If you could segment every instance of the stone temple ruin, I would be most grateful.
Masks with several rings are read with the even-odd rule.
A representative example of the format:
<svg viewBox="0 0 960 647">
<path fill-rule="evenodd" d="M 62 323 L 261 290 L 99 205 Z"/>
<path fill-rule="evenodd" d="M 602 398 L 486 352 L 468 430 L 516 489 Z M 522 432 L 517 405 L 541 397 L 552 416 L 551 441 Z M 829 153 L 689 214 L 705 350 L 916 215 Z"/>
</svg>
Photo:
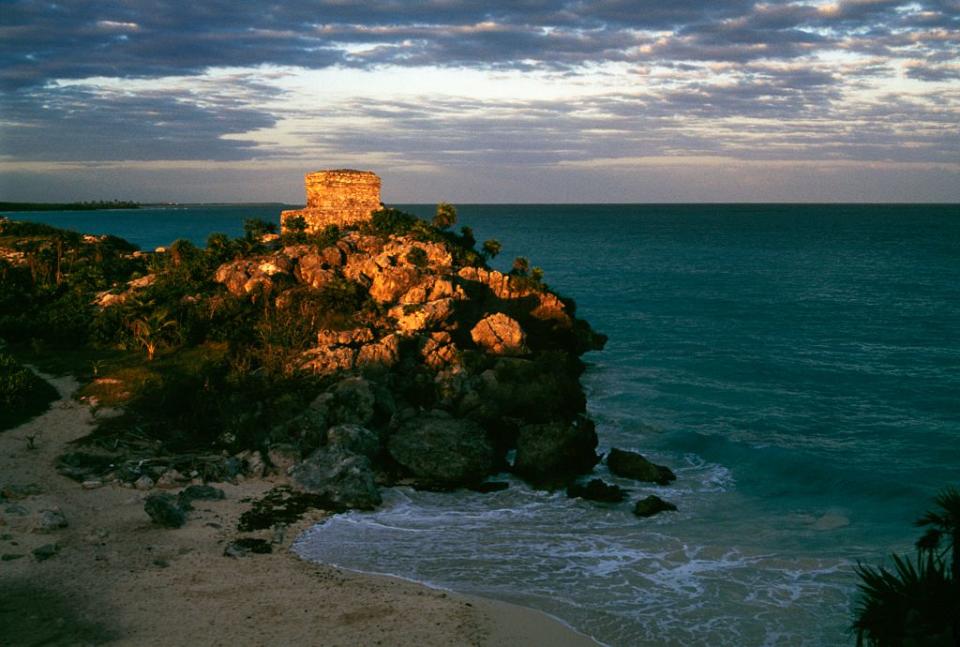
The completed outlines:
<svg viewBox="0 0 960 647">
<path fill-rule="evenodd" d="M 289 210 L 281 212 L 281 228 L 285 228 L 287 218 L 301 216 L 307 222 L 307 233 L 316 233 L 331 225 L 343 226 L 369 220 L 372 212 L 382 208 L 380 197 L 381 180 L 374 172 L 339 169 L 309 173 L 305 177 L 307 204 L 303 210 Z"/>
</svg>

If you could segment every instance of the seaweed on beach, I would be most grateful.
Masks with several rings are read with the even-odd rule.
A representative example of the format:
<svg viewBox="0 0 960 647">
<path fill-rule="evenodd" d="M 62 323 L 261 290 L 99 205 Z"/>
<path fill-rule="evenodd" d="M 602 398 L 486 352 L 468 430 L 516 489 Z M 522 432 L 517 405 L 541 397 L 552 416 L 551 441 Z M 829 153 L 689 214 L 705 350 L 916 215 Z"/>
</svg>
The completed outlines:
<svg viewBox="0 0 960 647">
<path fill-rule="evenodd" d="M 241 515 L 237 528 L 242 532 L 247 532 L 271 528 L 279 524 L 285 525 L 298 521 L 307 511 L 316 509 L 334 512 L 342 512 L 345 508 L 332 502 L 326 497 L 319 495 L 293 491 L 289 486 L 279 486 L 272 489 L 259 499 L 253 502 L 251 509 Z"/>
</svg>

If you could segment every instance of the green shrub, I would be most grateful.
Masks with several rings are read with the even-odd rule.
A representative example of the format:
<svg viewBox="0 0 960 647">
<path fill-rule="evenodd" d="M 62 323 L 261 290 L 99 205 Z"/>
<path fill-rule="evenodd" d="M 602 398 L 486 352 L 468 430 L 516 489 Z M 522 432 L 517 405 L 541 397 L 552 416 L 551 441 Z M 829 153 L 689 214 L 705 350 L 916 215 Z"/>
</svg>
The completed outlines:
<svg viewBox="0 0 960 647">
<path fill-rule="evenodd" d="M 340 240 L 342 234 L 340 228 L 336 225 L 328 225 L 318 233 L 308 237 L 308 241 L 320 249 L 334 245 Z"/>
<path fill-rule="evenodd" d="M 249 240 L 258 240 L 266 234 L 276 233 L 277 229 L 277 224 L 258 219 L 245 219 L 243 226 L 245 237 Z"/>
<path fill-rule="evenodd" d="M 428 263 L 428 256 L 426 252 L 423 248 L 414 246 L 406 255 L 406 260 L 416 267 L 423 269 L 427 267 Z"/>
<path fill-rule="evenodd" d="M 296 216 L 289 216 L 283 220 L 282 236 L 281 241 L 286 245 L 303 243 L 307 241 L 307 235 L 306 233 L 308 225 L 303 216 L 298 215 Z"/>
<path fill-rule="evenodd" d="M 369 225 L 369 227 L 374 233 L 386 236 L 391 235 L 403 235 L 408 234 L 413 231 L 419 219 L 412 215 L 393 208 L 385 208 L 377 211 L 373 212 Z"/>
</svg>

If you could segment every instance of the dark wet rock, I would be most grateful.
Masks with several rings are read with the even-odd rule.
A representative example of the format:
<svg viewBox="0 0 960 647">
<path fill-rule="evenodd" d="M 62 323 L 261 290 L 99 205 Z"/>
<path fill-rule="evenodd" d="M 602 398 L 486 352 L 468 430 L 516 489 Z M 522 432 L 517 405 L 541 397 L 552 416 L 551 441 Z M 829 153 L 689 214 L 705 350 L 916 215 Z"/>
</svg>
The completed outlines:
<svg viewBox="0 0 960 647">
<path fill-rule="evenodd" d="M 612 448 L 607 458 L 607 464 L 611 472 L 618 476 L 665 485 L 677 479 L 675 474 L 667 467 L 652 463 L 639 453 Z"/>
<path fill-rule="evenodd" d="M 567 495 L 572 498 L 577 497 L 593 501 L 617 503 L 623 501 L 627 495 L 626 491 L 614 484 L 608 484 L 600 479 L 591 479 L 588 483 L 584 484 L 578 483 L 571 484 L 567 489 Z"/>
<path fill-rule="evenodd" d="M 272 553 L 272 547 L 270 543 L 264 539 L 244 537 L 234 540 L 227 545 L 224 551 L 224 556 L 236 558 L 247 556 L 249 554 L 267 554 Z"/>
<path fill-rule="evenodd" d="M 178 528 L 183 526 L 186 521 L 186 514 L 184 509 L 180 505 L 176 496 L 166 493 L 147 495 L 144 506 L 145 511 L 154 523 L 161 526 L 171 528 Z"/>
<path fill-rule="evenodd" d="M 59 553 L 59 545 L 54 543 L 55 544 L 45 544 L 33 550 L 32 553 L 34 557 L 38 561 L 44 561 L 53 557 Z"/>
<path fill-rule="evenodd" d="M 330 448 L 337 448 L 351 453 L 363 455 L 372 460 L 380 453 L 380 438 L 377 433 L 363 426 L 354 424 L 342 424 L 327 429 L 327 443 Z"/>
<path fill-rule="evenodd" d="M 495 465 L 494 450 L 484 429 L 473 421 L 453 418 L 442 412 L 432 412 L 407 419 L 389 439 L 388 448 L 390 455 L 403 467 L 419 479 L 450 485 L 465 485 L 478 482 L 491 473 Z"/>
<path fill-rule="evenodd" d="M 382 500 L 374 479 L 373 469 L 370 460 L 365 456 L 337 448 L 321 448 L 291 470 L 291 476 L 298 487 L 308 493 L 319 495 L 338 507 L 370 510 L 379 505 Z"/>
<path fill-rule="evenodd" d="M 521 427 L 517 440 L 517 448 L 516 459 L 513 467 L 515 472 L 534 485 L 551 487 L 564 484 L 577 475 L 589 472 L 599 459 L 595 451 L 598 442 L 593 423 L 588 419 L 581 417 L 570 423 L 560 421 Z"/>
<path fill-rule="evenodd" d="M 68 523 L 63 513 L 59 508 L 47 509 L 40 511 L 34 524 L 33 532 L 38 533 L 48 533 L 68 527 Z"/>
<path fill-rule="evenodd" d="M 191 503 L 196 500 L 220 500 L 225 498 L 224 491 L 209 485 L 190 485 L 180 492 L 177 497 L 178 505 L 183 509 L 188 511 L 191 507 Z"/>
<path fill-rule="evenodd" d="M 649 517 L 665 511 L 677 511 L 677 507 L 673 504 L 665 501 L 654 495 L 652 495 L 640 500 L 636 502 L 633 513 L 639 517 Z"/>
</svg>

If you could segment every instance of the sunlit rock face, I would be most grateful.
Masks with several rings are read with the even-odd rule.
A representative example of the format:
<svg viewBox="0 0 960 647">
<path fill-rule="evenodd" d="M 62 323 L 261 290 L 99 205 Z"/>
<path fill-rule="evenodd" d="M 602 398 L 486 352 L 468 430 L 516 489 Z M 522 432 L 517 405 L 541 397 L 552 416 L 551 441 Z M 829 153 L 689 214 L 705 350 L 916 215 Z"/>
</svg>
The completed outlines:
<svg viewBox="0 0 960 647">
<path fill-rule="evenodd" d="M 309 173 L 305 177 L 307 204 L 305 209 L 282 211 L 281 222 L 284 227 L 288 217 L 302 216 L 307 224 L 307 232 L 319 232 L 329 225 L 343 226 L 369 220 L 372 212 L 381 208 L 380 194 L 381 180 L 374 172 L 342 169 Z"/>
</svg>

